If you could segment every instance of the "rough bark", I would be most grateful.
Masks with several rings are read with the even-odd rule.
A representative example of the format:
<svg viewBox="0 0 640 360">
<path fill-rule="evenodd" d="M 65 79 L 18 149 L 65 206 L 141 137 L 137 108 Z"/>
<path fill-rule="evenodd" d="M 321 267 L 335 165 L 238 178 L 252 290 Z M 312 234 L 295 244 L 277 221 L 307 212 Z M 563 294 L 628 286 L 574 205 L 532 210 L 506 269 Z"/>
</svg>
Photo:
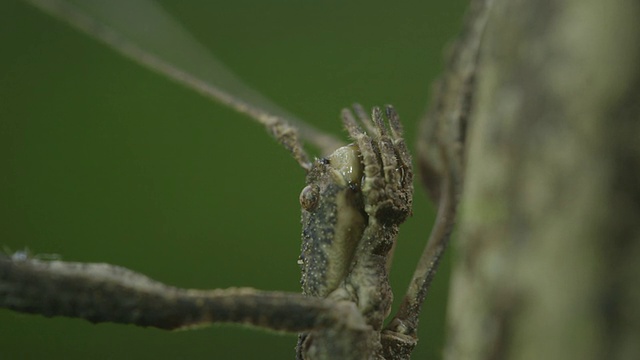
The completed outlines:
<svg viewBox="0 0 640 360">
<path fill-rule="evenodd" d="M 453 274 L 448 319 L 450 327 L 446 359 L 640 359 L 640 283 L 640 166 L 640 4 L 632 0 L 496 1 L 490 13 L 480 51 L 472 115 L 467 136 L 465 176 L 456 244 L 458 252 Z"/>
</svg>

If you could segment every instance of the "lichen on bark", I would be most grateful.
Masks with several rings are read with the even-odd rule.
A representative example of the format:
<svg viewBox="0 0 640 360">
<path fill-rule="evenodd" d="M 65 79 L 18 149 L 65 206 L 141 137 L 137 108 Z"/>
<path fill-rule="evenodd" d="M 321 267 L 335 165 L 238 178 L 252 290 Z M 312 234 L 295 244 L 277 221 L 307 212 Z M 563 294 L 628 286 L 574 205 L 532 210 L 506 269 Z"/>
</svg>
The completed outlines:
<svg viewBox="0 0 640 360">
<path fill-rule="evenodd" d="M 634 339 L 640 338 L 640 301 L 638 281 L 640 248 L 640 144 L 640 45 L 640 4 L 630 0 L 600 1 L 496 1 L 489 16 L 480 52 L 472 114 L 467 138 L 465 178 L 460 210 L 459 235 L 456 239 L 457 259 L 453 274 L 449 311 L 449 338 L 446 359 L 532 359 L 536 358 L 623 359 L 640 357 L 640 347 Z"/>
</svg>

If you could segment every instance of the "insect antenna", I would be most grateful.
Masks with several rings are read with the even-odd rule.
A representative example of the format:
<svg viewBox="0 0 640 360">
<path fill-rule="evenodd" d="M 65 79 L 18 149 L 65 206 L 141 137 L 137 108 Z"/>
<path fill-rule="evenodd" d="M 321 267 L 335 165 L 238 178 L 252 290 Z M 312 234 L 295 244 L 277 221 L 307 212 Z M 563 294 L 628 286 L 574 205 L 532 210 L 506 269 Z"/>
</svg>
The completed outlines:
<svg viewBox="0 0 640 360">
<path fill-rule="evenodd" d="M 228 69 L 204 46 L 155 2 L 147 0 L 129 1 L 125 0 L 72 2 L 68 0 L 26 0 L 33 6 L 102 42 L 120 54 L 181 84 L 210 99 L 214 100 L 248 116 L 265 127 L 270 134 L 291 153 L 296 161 L 305 169 L 311 168 L 308 158 L 298 138 L 302 139 L 319 149 L 323 155 L 328 154 L 344 144 L 341 141 L 305 122 L 279 107 L 246 84 Z M 138 21 L 136 15 L 143 14 L 145 21 Z"/>
</svg>

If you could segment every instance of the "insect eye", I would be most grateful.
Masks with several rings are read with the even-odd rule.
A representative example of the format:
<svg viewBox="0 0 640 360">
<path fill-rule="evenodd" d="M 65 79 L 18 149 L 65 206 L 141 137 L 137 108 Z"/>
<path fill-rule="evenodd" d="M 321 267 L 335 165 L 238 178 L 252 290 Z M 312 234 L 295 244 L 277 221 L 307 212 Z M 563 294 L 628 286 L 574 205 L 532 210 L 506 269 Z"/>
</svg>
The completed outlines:
<svg viewBox="0 0 640 360">
<path fill-rule="evenodd" d="M 317 206 L 319 199 L 319 188 L 315 185 L 308 185 L 302 189 L 299 199 L 302 207 L 304 209 L 307 211 L 312 211 Z"/>
</svg>

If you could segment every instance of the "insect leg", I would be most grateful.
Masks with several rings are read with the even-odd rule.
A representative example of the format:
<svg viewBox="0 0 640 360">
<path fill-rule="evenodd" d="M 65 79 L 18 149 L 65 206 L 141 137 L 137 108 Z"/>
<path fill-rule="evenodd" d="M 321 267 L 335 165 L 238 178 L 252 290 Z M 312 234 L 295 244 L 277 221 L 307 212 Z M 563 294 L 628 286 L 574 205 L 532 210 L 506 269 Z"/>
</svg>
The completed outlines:
<svg viewBox="0 0 640 360">
<path fill-rule="evenodd" d="M 412 168 L 411 156 L 406 144 L 406 142 L 403 137 L 403 128 L 399 120 L 399 117 L 392 105 L 388 105 L 384 108 L 389 121 L 391 132 L 391 136 L 396 153 L 398 162 L 400 163 L 400 167 L 406 171 L 402 174 L 403 184 L 412 184 L 413 178 L 413 172 L 405 170 Z"/>
<path fill-rule="evenodd" d="M 368 194 L 371 190 L 380 187 L 382 179 L 380 175 L 381 169 L 381 165 L 376 151 L 374 148 L 371 137 L 367 135 L 356 121 L 352 113 L 349 109 L 343 109 L 342 114 L 343 122 L 352 139 L 356 142 L 360 150 L 364 167 L 364 180 L 362 183 L 362 191 L 365 196 L 365 211 L 371 216 L 368 201 L 371 194 Z"/>
<path fill-rule="evenodd" d="M 437 217 L 426 246 L 422 254 L 413 276 L 406 294 L 400 307 L 393 319 L 385 328 L 383 332 L 383 345 L 385 353 L 392 353 L 409 355 L 417 343 L 417 330 L 420 313 L 429 288 L 445 250 L 454 224 L 456 209 L 456 197 L 455 176 L 450 165 L 450 159 L 442 148 L 442 159 L 445 171 L 441 186 L 442 191 L 439 204 Z"/>
</svg>

